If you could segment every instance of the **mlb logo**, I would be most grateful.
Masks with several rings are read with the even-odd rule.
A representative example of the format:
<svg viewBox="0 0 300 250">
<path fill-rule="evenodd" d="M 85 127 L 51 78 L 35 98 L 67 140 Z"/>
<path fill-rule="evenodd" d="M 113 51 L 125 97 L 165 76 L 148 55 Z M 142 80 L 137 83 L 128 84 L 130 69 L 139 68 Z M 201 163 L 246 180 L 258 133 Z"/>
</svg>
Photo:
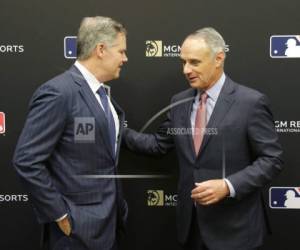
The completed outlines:
<svg viewBox="0 0 300 250">
<path fill-rule="evenodd" d="M 300 209 L 300 187 L 271 187 L 269 190 L 269 205 L 271 208 L 278 209 Z"/>
<path fill-rule="evenodd" d="M 77 37 L 75 36 L 66 36 L 64 39 L 64 57 L 68 59 L 76 59 L 77 57 Z"/>
<path fill-rule="evenodd" d="M 4 112 L 0 112 L 0 134 L 4 134 L 5 132 L 5 113 Z"/>
<path fill-rule="evenodd" d="M 300 58 L 300 35 L 275 35 L 270 37 L 270 56 L 273 58 Z"/>
</svg>

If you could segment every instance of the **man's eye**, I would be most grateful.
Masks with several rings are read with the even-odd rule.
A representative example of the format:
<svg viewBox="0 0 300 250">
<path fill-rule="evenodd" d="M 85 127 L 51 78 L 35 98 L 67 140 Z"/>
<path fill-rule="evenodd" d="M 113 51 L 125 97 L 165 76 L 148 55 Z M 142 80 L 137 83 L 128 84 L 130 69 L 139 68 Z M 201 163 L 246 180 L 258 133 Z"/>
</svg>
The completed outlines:
<svg viewBox="0 0 300 250">
<path fill-rule="evenodd" d="M 195 66 L 196 66 L 201 62 L 199 61 L 191 61 L 191 64 Z"/>
</svg>

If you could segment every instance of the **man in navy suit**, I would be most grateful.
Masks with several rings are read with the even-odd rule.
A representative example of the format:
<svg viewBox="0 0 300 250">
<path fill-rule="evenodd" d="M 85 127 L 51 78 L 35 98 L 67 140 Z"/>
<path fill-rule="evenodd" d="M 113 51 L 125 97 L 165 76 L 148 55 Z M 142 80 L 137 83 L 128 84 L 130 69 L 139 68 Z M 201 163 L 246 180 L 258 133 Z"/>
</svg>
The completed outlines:
<svg viewBox="0 0 300 250">
<path fill-rule="evenodd" d="M 203 28 L 189 35 L 184 41 L 181 48 L 181 58 L 183 65 L 183 72 L 192 87 L 172 97 L 171 107 L 166 119 L 155 134 L 142 134 L 130 129 L 125 130 L 123 139 L 127 147 L 136 152 L 150 154 L 163 154 L 175 147 L 178 158 L 180 171 L 178 189 L 177 221 L 179 241 L 186 250 L 251 250 L 256 249 L 262 245 L 264 236 L 269 230 L 265 206 L 262 195 L 262 188 L 274 178 L 282 169 L 282 149 L 275 131 L 273 119 L 266 96 L 257 91 L 235 83 L 224 73 L 225 43 L 221 35 L 213 28 Z"/>
<path fill-rule="evenodd" d="M 124 114 L 120 107 L 109 97 L 103 83 L 118 78 L 123 64 L 127 62 L 126 51 L 126 30 L 121 24 L 110 18 L 97 16 L 84 18 L 79 29 L 77 40 L 77 51 L 78 59 L 70 69 L 50 80 L 38 88 L 31 100 L 28 116 L 16 148 L 14 158 L 14 165 L 24 185 L 28 192 L 39 222 L 44 225 L 44 240 L 49 249 L 66 250 L 113 250 L 117 249 L 119 232 L 123 228 L 127 215 L 127 203 L 123 200 L 120 183 L 116 178 L 119 149 L 124 119 Z"/>
</svg>

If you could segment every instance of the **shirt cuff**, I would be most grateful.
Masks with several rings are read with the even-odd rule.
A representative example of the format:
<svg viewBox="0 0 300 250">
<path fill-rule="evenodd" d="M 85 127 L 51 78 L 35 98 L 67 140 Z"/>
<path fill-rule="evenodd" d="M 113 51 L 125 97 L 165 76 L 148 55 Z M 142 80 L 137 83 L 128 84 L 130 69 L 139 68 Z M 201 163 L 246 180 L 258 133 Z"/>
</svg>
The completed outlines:
<svg viewBox="0 0 300 250">
<path fill-rule="evenodd" d="M 233 186 L 229 180 L 225 178 L 226 179 L 224 179 L 229 189 L 230 193 L 229 197 L 230 196 L 232 198 L 233 198 L 237 195 L 236 194 L 235 190 Z"/>
<path fill-rule="evenodd" d="M 68 216 L 68 214 L 64 214 L 63 216 L 55 220 L 57 222 L 58 222 L 64 219 Z"/>
</svg>

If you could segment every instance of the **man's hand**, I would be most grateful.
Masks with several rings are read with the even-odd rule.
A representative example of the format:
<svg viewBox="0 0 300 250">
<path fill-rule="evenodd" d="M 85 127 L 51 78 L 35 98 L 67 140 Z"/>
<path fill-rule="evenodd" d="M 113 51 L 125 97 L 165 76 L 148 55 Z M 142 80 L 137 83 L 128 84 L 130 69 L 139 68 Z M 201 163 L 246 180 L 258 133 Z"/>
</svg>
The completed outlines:
<svg viewBox="0 0 300 250">
<path fill-rule="evenodd" d="M 226 182 L 224 179 L 217 179 L 213 180 L 210 180 L 199 183 L 195 183 L 196 187 L 192 190 L 191 194 L 191 198 L 196 202 L 199 204 L 204 205 L 210 205 L 216 203 L 220 201 L 230 194 L 230 192 Z"/>
<path fill-rule="evenodd" d="M 71 232 L 71 224 L 70 224 L 68 216 L 67 217 L 57 222 L 58 225 L 61 230 L 66 236 L 70 236 Z"/>
</svg>

